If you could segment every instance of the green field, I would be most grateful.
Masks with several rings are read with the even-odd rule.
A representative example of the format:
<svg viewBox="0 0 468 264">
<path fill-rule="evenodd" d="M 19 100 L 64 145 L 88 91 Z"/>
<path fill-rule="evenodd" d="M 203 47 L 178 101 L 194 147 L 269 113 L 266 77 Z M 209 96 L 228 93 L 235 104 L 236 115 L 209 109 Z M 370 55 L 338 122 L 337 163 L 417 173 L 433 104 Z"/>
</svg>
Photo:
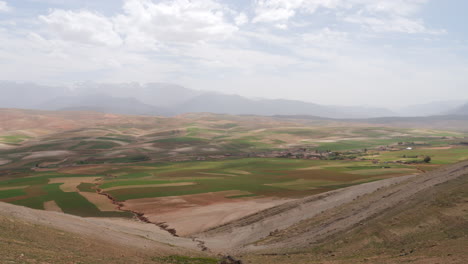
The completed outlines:
<svg viewBox="0 0 468 264">
<path fill-rule="evenodd" d="M 29 136 L 23 135 L 7 135 L 5 136 L 0 136 L 0 143 L 15 144 L 21 143 L 22 142 L 30 138 Z"/>
<path fill-rule="evenodd" d="M 44 209 L 44 202 L 54 201 L 63 212 L 83 216 L 132 216 L 127 212 L 116 212 L 102 209 L 102 197 L 95 192 L 100 189 L 117 201 L 145 198 L 151 198 L 225 192 L 225 199 L 255 199 L 263 197 L 298 198 L 363 183 L 422 172 L 434 169 L 438 166 L 468 159 L 468 133 L 461 131 L 453 131 L 368 125 L 359 123 L 348 126 L 340 122 L 322 120 L 307 122 L 287 121 L 266 117 L 199 114 L 187 114 L 186 116 L 173 118 L 149 118 L 141 123 L 127 119 L 117 124 L 85 127 L 76 130 L 51 132 L 38 138 L 21 136 L 11 132 L 0 136 L 0 141 L 17 145 L 0 150 L 0 176 L 0 200 L 37 209 Z M 68 178 L 74 185 L 70 187 L 65 183 L 57 183 L 53 178 Z M 100 178 L 95 182 L 81 177 Z M 431 159 L 430 163 L 423 162 L 427 157 Z M 80 178 L 78 182 L 73 182 L 75 178 Z"/>
<path fill-rule="evenodd" d="M 127 213 L 109 212 L 102 212 L 77 192 L 64 192 L 59 188 L 61 183 L 49 183 L 49 179 L 68 177 L 103 177 L 102 181 L 97 187 L 105 189 L 118 187 L 122 188 L 108 191 L 111 196 L 120 201 L 131 199 L 199 194 L 211 192 L 230 191 L 234 190 L 249 193 L 240 195 L 234 195 L 226 198 L 285 197 L 300 197 L 388 177 L 418 172 L 409 166 L 396 165 L 386 169 L 380 169 L 368 162 L 304 160 L 290 159 L 245 158 L 218 161 L 164 163 L 146 163 L 142 166 L 121 165 L 117 169 L 108 165 L 97 167 L 100 171 L 99 175 L 91 174 L 45 173 L 28 173 L 26 177 L 0 181 L 0 187 L 29 186 L 23 189 L 0 191 L 0 200 L 5 200 L 16 204 L 38 209 L 43 209 L 43 202 L 54 200 L 64 212 L 82 216 L 125 216 Z M 96 192 L 91 183 L 81 183 L 77 187 L 81 192 Z M 370 173 L 353 175 L 352 171 L 369 169 Z M 156 186 L 188 182 L 194 184 L 179 186 Z M 403 174 L 390 168 L 397 169 L 408 168 Z M 19 200 L 11 199 L 18 195 Z M 143 187 L 149 184 L 153 187 Z"/>
</svg>

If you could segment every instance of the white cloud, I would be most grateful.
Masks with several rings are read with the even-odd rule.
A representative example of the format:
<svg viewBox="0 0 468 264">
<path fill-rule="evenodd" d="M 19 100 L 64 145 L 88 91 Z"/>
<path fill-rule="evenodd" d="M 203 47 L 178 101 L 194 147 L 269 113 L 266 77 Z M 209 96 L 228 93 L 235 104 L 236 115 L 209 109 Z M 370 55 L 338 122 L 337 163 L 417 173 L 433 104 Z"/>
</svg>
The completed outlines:
<svg viewBox="0 0 468 264">
<path fill-rule="evenodd" d="M 245 13 L 241 12 L 240 14 L 239 12 L 239 15 L 235 17 L 235 23 L 237 26 L 241 26 L 248 23 L 249 21 L 249 19 Z"/>
<path fill-rule="evenodd" d="M 40 20 L 47 25 L 49 36 L 69 41 L 82 43 L 112 46 L 117 46 L 124 44 L 129 48 L 136 50 L 149 49 L 157 50 L 166 43 L 191 43 L 199 41 L 216 40 L 221 40 L 230 36 L 239 29 L 234 23 L 239 25 L 247 23 L 248 19 L 246 15 L 241 13 L 230 23 L 227 18 L 227 13 L 231 14 L 233 10 L 229 10 L 224 6 L 212 0 L 201 0 L 197 1 L 183 0 L 154 2 L 150 0 L 125 0 L 122 13 L 112 17 L 107 17 L 95 12 L 84 10 L 77 11 L 56 9 L 47 15 L 40 16 Z"/>
<path fill-rule="evenodd" d="M 128 42 L 137 42 L 148 41 L 153 43 L 164 42 L 170 42 L 187 43 L 212 39 L 222 39 L 227 37 L 238 30 L 236 26 L 228 22 L 225 17 L 226 9 L 223 5 L 211 0 L 204 0 L 194 1 L 186 0 L 164 1 L 156 3 L 149 0 L 126 0 L 123 8 L 125 13 L 117 16 L 114 20 L 115 24 L 121 34 L 125 35 Z"/>
<path fill-rule="evenodd" d="M 309 13 L 314 13 L 317 9 L 321 7 L 328 8 L 335 8 L 342 4 L 342 0 L 257 0 L 255 6 L 255 10 L 256 16 L 253 20 L 253 22 L 273 22 L 286 21 L 295 16 L 298 12 Z"/>
<path fill-rule="evenodd" d="M 8 4 L 8 3 L 4 1 L 0 1 L 0 12 L 8 12 L 12 10 L 12 9 Z"/>
<path fill-rule="evenodd" d="M 418 12 L 423 4 L 424 4 L 429 0 L 353 0 L 354 3 L 363 6 L 365 10 L 371 13 L 383 13 L 402 16 L 407 16 L 412 15 Z"/>
<path fill-rule="evenodd" d="M 333 47 L 349 41 L 347 32 L 343 32 L 332 30 L 328 28 L 324 28 L 318 32 L 306 33 L 302 35 L 302 43 L 307 45 L 311 45 L 325 47 Z"/>
<path fill-rule="evenodd" d="M 353 16 L 349 16 L 343 19 L 348 22 L 359 24 L 368 28 L 375 32 L 390 32 L 413 33 L 430 33 L 430 31 L 426 29 L 422 20 L 418 19 L 411 19 L 404 17 L 396 17 L 384 18 L 372 17 L 355 15 Z"/>
<path fill-rule="evenodd" d="M 388 31 L 410 33 L 428 33 L 435 32 L 426 29 L 422 20 L 413 17 L 428 0 L 327 0 L 257 0 L 255 7 L 256 16 L 253 18 L 253 22 L 272 23 L 277 27 L 285 29 L 289 21 L 299 14 L 304 14 L 309 15 L 318 12 L 320 8 L 336 11 L 336 18 L 346 22 L 358 24 L 377 32 L 386 32 Z"/>
<path fill-rule="evenodd" d="M 122 40 L 118 33 L 114 30 L 114 26 L 111 20 L 104 16 L 97 13 L 84 10 L 78 11 L 53 10 L 50 14 L 39 17 L 42 22 L 46 24 L 51 34 L 56 37 L 66 40 L 89 44 L 95 44 L 111 46 L 117 46 L 121 44 Z"/>
</svg>

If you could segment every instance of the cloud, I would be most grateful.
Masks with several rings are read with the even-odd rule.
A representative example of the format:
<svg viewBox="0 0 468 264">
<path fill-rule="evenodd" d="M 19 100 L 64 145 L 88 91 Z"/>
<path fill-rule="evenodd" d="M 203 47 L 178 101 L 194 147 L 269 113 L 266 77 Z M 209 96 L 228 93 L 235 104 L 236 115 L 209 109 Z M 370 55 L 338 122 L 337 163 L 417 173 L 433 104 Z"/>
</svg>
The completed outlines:
<svg viewBox="0 0 468 264">
<path fill-rule="evenodd" d="M 136 50 L 157 50 L 167 43 L 179 43 L 184 44 L 202 41 L 226 39 L 238 30 L 237 26 L 248 22 L 247 16 L 243 13 L 237 14 L 223 5 L 213 0 L 200 0 L 196 1 L 186 0 L 163 1 L 157 2 L 150 0 L 125 0 L 122 8 L 123 12 L 114 16 L 105 16 L 93 11 L 83 10 L 78 11 L 57 9 L 53 10 L 47 15 L 39 16 L 40 20 L 47 26 L 49 38 L 57 38 L 68 41 L 90 44 L 113 46 L 125 45 L 129 48 Z M 235 17 L 228 17 L 234 13 L 238 15 Z"/>
<path fill-rule="evenodd" d="M 88 44 L 94 44 L 110 46 L 117 46 L 122 44 L 122 40 L 119 34 L 114 29 L 114 25 L 110 19 L 98 13 L 85 10 L 78 11 L 54 10 L 49 14 L 38 18 L 47 26 L 49 34 L 64 40 Z"/>
<path fill-rule="evenodd" d="M 356 15 L 352 15 L 354 16 L 349 16 L 343 19 L 347 22 L 359 24 L 375 32 L 390 32 L 413 33 L 431 33 L 424 25 L 423 21 L 419 19 L 411 19 L 404 17 L 393 17 L 385 18 L 371 17 Z"/>
<path fill-rule="evenodd" d="M 235 17 L 235 23 L 237 26 L 241 26 L 248 23 L 249 21 L 249 19 L 245 13 L 241 12 L 240 14 L 239 12 L 239 15 Z"/>
<path fill-rule="evenodd" d="M 328 8 L 335 8 L 342 4 L 342 0 L 257 0 L 255 4 L 255 12 L 256 16 L 254 17 L 253 22 L 285 22 L 294 17 L 299 12 L 313 14 L 319 7 Z"/>
<path fill-rule="evenodd" d="M 393 15 L 404 16 L 409 16 L 414 14 L 418 12 L 423 4 L 424 4 L 429 0 L 352 0 L 355 4 L 362 5 L 365 10 L 370 13 L 384 13 Z"/>
<path fill-rule="evenodd" d="M 163 42 L 187 43 L 200 41 L 226 38 L 238 30 L 237 26 L 227 21 L 226 16 L 227 8 L 217 2 L 210 0 L 200 0 L 196 1 L 182 0 L 155 2 L 148 0 L 126 0 L 123 7 L 124 13 L 114 18 L 114 22 L 119 32 L 126 36 L 127 41 L 136 43 L 147 41 L 154 43 Z M 239 22 L 244 22 L 241 16 Z"/>
<path fill-rule="evenodd" d="M 357 24 L 376 32 L 426 33 L 431 33 L 435 32 L 425 28 L 423 20 L 412 17 L 419 12 L 421 8 L 428 0 L 325 0 L 257 0 L 255 6 L 255 16 L 252 21 L 255 23 L 272 23 L 278 28 L 286 29 L 289 22 L 299 15 L 311 15 L 323 10 L 330 10 L 334 11 L 335 17 L 338 21 Z"/>
<path fill-rule="evenodd" d="M 12 10 L 12 9 L 8 4 L 8 3 L 4 1 L 0 1 L 0 12 L 8 12 Z"/>
<path fill-rule="evenodd" d="M 293 98 L 328 103 L 358 104 L 374 98 L 377 103 L 389 103 L 419 99 L 421 94 L 436 95 L 439 88 L 450 89 L 453 95 L 466 86 L 466 56 L 454 50 L 453 35 L 448 34 L 442 38 L 424 35 L 407 36 L 387 33 L 431 33 L 420 15 L 425 0 L 260 0 L 253 3 L 239 6 L 227 0 L 107 0 L 113 12 L 79 3 L 71 5 L 66 0 L 40 0 L 44 3 L 37 20 L 23 19 L 32 11 L 22 14 L 19 5 L 15 10 L 13 24 L 0 28 L 0 79 L 63 83 L 86 80 L 118 82 L 175 82 L 194 88 L 244 94 L 248 96 Z M 53 2 L 63 2 L 60 9 L 49 9 Z M 391 99 L 383 90 L 392 90 L 395 96 Z M 88 9 L 73 9 L 69 6 L 86 6 Z M 402 94 L 409 94 L 404 99 L 396 98 Z"/>
</svg>

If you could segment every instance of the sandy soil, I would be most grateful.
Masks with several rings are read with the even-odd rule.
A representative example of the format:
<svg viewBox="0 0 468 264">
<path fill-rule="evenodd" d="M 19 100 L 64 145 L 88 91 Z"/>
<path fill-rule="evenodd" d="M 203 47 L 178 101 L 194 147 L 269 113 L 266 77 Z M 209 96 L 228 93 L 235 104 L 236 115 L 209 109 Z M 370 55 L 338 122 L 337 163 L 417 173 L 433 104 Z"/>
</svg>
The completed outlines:
<svg viewBox="0 0 468 264">
<path fill-rule="evenodd" d="M 44 151 L 34 152 L 31 154 L 27 156 L 23 157 L 23 160 L 28 159 L 42 158 L 49 157 L 55 157 L 59 156 L 61 157 L 74 154 L 72 153 L 74 152 L 62 150 L 57 150 L 55 151 Z"/>
<path fill-rule="evenodd" d="M 263 198 L 254 199 L 242 198 L 234 199 L 224 198 L 227 196 L 244 195 L 250 193 L 239 191 L 225 191 L 219 192 L 191 195 L 155 198 L 135 199 L 126 201 L 123 208 L 143 213 L 151 222 L 166 222 L 170 228 L 174 228 L 178 235 L 188 235 L 212 228 L 274 206 L 290 201 L 285 199 Z"/>
<path fill-rule="evenodd" d="M 63 212 L 62 210 L 53 199 L 52 201 L 48 201 L 44 202 L 43 206 L 46 211 Z"/>
<path fill-rule="evenodd" d="M 79 194 L 86 198 L 89 202 L 93 203 L 101 211 L 121 211 L 117 209 L 116 205 L 113 204 L 112 201 L 105 196 L 97 193 L 87 192 L 79 192 Z"/>
<path fill-rule="evenodd" d="M 156 187 L 164 187 L 179 186 L 183 186 L 194 185 L 197 183 L 193 182 L 181 182 L 177 183 L 159 184 L 154 184 L 138 185 L 134 185 L 118 186 L 105 189 L 105 191 L 107 191 L 123 189 L 143 188 Z"/>
<path fill-rule="evenodd" d="M 76 187 L 82 183 L 93 183 L 97 180 L 101 178 L 99 177 L 69 177 L 67 178 L 51 178 L 49 179 L 49 183 L 62 183 L 64 184 L 60 185 L 60 189 L 65 192 L 78 192 L 80 191 Z"/>
</svg>

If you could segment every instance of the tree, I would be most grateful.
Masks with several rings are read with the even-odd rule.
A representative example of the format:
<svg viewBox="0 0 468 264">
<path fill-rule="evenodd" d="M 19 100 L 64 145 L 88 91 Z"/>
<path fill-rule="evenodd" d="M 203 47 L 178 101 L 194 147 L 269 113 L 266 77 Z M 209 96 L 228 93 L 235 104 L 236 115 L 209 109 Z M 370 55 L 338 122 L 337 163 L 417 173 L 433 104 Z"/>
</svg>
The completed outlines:
<svg viewBox="0 0 468 264">
<path fill-rule="evenodd" d="M 430 163 L 431 161 L 431 157 L 430 156 L 426 156 L 423 161 L 426 163 Z"/>
</svg>

